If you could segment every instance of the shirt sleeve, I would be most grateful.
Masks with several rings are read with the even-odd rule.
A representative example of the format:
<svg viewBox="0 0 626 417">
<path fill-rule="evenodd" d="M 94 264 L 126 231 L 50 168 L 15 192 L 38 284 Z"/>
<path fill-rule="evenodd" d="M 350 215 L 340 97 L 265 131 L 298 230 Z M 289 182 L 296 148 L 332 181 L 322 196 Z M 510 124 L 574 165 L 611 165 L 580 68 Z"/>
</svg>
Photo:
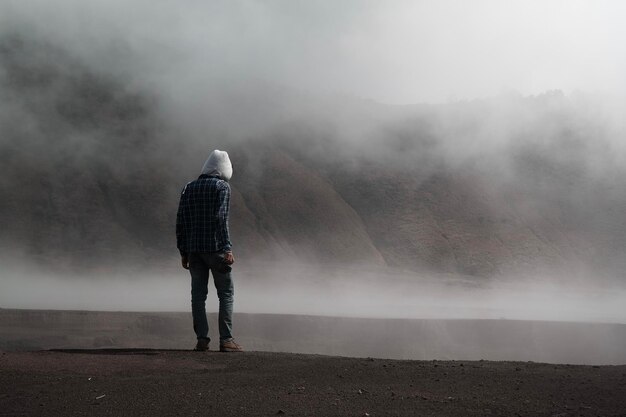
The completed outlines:
<svg viewBox="0 0 626 417">
<path fill-rule="evenodd" d="M 231 190 L 229 184 L 223 181 L 224 186 L 220 188 L 218 202 L 219 205 L 218 210 L 218 225 L 217 229 L 218 245 L 223 251 L 230 251 L 232 247 L 230 240 L 229 229 L 229 214 Z"/>
<path fill-rule="evenodd" d="M 176 226 L 176 231 L 177 247 L 182 257 L 183 256 L 187 256 L 188 252 L 186 245 L 186 237 L 185 224 L 183 215 L 184 207 L 184 190 L 182 191 L 177 213 Z"/>
</svg>

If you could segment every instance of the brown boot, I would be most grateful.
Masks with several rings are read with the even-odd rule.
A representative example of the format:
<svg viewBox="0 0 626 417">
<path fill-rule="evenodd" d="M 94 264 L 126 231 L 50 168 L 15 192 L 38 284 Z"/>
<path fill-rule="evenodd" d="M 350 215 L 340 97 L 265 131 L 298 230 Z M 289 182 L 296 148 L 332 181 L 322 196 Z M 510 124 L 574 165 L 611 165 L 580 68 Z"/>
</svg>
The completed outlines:
<svg viewBox="0 0 626 417">
<path fill-rule="evenodd" d="M 243 350 L 242 346 L 238 344 L 232 338 L 227 340 L 220 342 L 220 352 L 243 352 Z"/>
</svg>

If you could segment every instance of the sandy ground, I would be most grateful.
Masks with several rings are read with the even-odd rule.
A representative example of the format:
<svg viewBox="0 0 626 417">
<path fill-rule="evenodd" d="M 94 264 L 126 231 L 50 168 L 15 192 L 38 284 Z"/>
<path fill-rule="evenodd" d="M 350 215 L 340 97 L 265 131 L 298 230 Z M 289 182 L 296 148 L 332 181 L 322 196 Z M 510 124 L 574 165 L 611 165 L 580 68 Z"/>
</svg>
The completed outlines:
<svg viewBox="0 0 626 417">
<path fill-rule="evenodd" d="M 626 365 L 626 324 L 494 320 L 376 319 L 293 315 L 244 314 L 236 313 L 234 317 L 235 337 L 251 351 L 284 352 L 339 356 L 418 360 L 464 360 L 527 361 L 551 363 L 590 365 Z M 190 313 L 122 312 L 42 310 L 12 310 L 0 309 L 0 351 L 29 351 L 59 349 L 146 348 L 159 349 L 190 349 L 195 343 Z M 217 341 L 217 314 L 209 314 L 210 336 Z"/>
<path fill-rule="evenodd" d="M 240 416 L 404 416 L 626 416 L 626 325 L 618 324 L 515 321 L 507 320 L 391 320 L 282 315 L 236 314 L 237 339 L 250 351 L 241 354 L 201 353 L 188 350 L 194 343 L 189 313 L 138 313 L 0 309 L 0 416 L 154 416 L 187 415 Z M 215 315 L 209 315 L 214 332 Z M 565 365 L 576 362 L 587 365 Z"/>
<path fill-rule="evenodd" d="M 68 416 L 91 415 L 104 416 L 227 415 L 248 416 L 490 416 L 626 416 L 626 366 L 588 366 L 556 365 L 526 362 L 452 361 L 411 361 L 260 352 L 230 353 L 165 350 L 114 349 L 110 350 L 40 351 L 36 352 L 3 352 L 0 356 L 0 416 Z"/>
</svg>

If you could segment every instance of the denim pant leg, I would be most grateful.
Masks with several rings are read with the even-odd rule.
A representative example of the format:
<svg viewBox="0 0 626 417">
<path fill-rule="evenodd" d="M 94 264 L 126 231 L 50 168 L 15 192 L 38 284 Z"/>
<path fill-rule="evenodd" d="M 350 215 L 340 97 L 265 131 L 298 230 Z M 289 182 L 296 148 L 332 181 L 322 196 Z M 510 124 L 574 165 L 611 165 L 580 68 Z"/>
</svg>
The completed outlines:
<svg viewBox="0 0 626 417">
<path fill-rule="evenodd" d="M 220 339 L 222 341 L 232 338 L 232 318 L 233 312 L 234 286 L 231 274 L 231 272 L 219 272 L 218 267 L 223 260 L 223 255 L 219 254 L 211 254 L 211 270 L 219 301 L 219 310 L 218 319 Z"/>
<path fill-rule="evenodd" d="M 189 268 L 191 276 L 191 299 L 193 323 L 194 330 L 198 339 L 203 338 L 208 338 L 208 334 L 209 328 L 206 313 L 206 307 L 205 305 L 207 297 L 208 289 L 209 267 L 206 263 L 201 254 L 193 253 L 189 253 Z"/>
</svg>

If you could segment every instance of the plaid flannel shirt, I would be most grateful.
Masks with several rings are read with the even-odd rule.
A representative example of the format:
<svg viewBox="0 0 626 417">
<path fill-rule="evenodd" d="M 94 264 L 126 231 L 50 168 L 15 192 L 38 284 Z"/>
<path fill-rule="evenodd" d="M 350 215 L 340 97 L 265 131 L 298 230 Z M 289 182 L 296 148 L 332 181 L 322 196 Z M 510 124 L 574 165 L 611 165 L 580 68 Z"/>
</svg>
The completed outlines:
<svg viewBox="0 0 626 417">
<path fill-rule="evenodd" d="M 229 184 L 215 176 L 201 175 L 198 179 L 187 184 L 181 194 L 177 215 L 176 230 L 177 246 L 182 256 L 193 252 L 216 252 L 231 251 L 231 246 L 228 223 L 231 191 Z"/>
</svg>

